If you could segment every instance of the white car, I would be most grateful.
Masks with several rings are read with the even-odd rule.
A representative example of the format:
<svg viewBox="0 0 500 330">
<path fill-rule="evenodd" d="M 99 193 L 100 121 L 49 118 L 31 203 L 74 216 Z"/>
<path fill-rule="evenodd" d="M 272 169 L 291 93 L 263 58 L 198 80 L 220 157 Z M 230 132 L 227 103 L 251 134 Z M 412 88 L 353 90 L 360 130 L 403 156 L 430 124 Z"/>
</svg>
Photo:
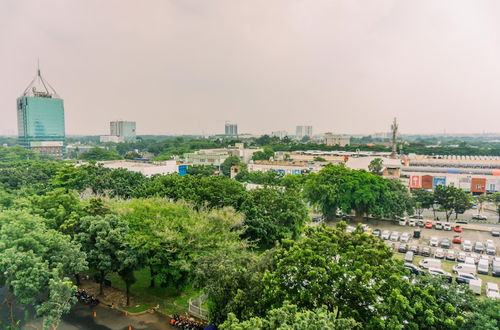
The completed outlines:
<svg viewBox="0 0 500 330">
<path fill-rule="evenodd" d="M 414 226 L 412 227 L 416 226 L 416 220 L 414 219 L 410 219 L 408 222 L 408 226 Z"/>
<path fill-rule="evenodd" d="M 486 247 L 486 253 L 489 255 L 496 255 L 496 247 L 492 244 L 488 244 Z"/>
<path fill-rule="evenodd" d="M 486 296 L 491 299 L 500 299 L 500 294 L 498 284 L 490 282 L 489 281 L 486 285 Z"/>
<path fill-rule="evenodd" d="M 439 242 L 438 238 L 436 237 L 431 237 L 430 242 L 430 246 L 437 247 Z"/>
<path fill-rule="evenodd" d="M 406 219 L 404 218 L 400 218 L 399 223 L 399 225 L 404 226 L 406 225 Z"/>
<path fill-rule="evenodd" d="M 401 234 L 400 241 L 404 243 L 407 243 L 409 241 L 410 237 L 409 233 L 405 232 Z"/>
<path fill-rule="evenodd" d="M 434 257 L 438 259 L 443 259 L 445 257 L 445 253 L 443 249 L 439 248 L 438 247 L 435 251 Z"/>
<path fill-rule="evenodd" d="M 387 230 L 384 230 L 381 235 L 381 238 L 385 240 L 388 240 L 390 236 L 391 232 Z"/>
<path fill-rule="evenodd" d="M 450 223 L 445 223 L 443 227 L 444 230 L 447 231 L 451 231 L 452 229 L 452 228 Z"/>
<path fill-rule="evenodd" d="M 463 250 L 466 252 L 471 252 L 472 250 L 472 244 L 470 240 L 464 240 L 463 245 Z"/>
<path fill-rule="evenodd" d="M 399 232 L 392 232 L 391 237 L 390 235 L 390 240 L 393 241 L 398 241 L 399 239 Z"/>
<path fill-rule="evenodd" d="M 477 267 L 477 271 L 478 273 L 488 275 L 489 271 L 489 263 L 487 260 L 483 259 L 481 259 L 478 264 Z"/>
</svg>

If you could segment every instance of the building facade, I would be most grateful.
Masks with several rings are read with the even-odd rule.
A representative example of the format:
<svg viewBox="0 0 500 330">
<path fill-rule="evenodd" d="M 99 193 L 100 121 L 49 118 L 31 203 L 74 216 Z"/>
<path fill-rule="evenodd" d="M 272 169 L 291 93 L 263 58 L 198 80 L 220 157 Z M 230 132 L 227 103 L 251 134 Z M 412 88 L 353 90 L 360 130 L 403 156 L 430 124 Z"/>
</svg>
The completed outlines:
<svg viewBox="0 0 500 330">
<path fill-rule="evenodd" d="M 233 136 L 237 136 L 238 134 L 238 128 L 237 124 L 227 123 L 225 125 L 225 135 Z"/>
<path fill-rule="evenodd" d="M 280 131 L 273 131 L 271 132 L 271 136 L 280 138 L 281 139 L 282 139 L 288 135 L 289 134 L 285 131 L 284 130 Z"/>
<path fill-rule="evenodd" d="M 39 69 L 37 75 L 23 93 L 17 100 L 18 139 L 21 146 L 28 148 L 44 155 L 48 155 L 58 157 L 62 157 L 64 148 L 65 136 L 65 127 L 64 104 L 63 99 L 59 98 L 55 90 L 43 79 Z"/>
<path fill-rule="evenodd" d="M 296 138 L 301 139 L 306 136 L 311 137 L 312 137 L 312 126 L 296 126 Z"/>
<path fill-rule="evenodd" d="M 136 142 L 136 122 L 132 121 L 111 121 L 110 124 L 110 135 L 119 137 L 122 142 Z"/>
<path fill-rule="evenodd" d="M 339 146 L 343 146 L 350 145 L 350 137 L 347 136 L 337 135 L 329 132 L 324 134 L 323 143 L 329 146 L 335 146 L 335 145 Z"/>
</svg>

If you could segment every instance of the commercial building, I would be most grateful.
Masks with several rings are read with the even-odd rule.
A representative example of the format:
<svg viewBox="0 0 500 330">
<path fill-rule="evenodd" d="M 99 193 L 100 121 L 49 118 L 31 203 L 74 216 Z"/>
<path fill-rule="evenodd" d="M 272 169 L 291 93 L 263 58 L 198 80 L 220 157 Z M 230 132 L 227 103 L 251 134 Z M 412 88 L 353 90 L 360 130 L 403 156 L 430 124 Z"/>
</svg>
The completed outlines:
<svg viewBox="0 0 500 330">
<path fill-rule="evenodd" d="M 180 164 L 173 160 L 158 162 L 133 161 L 131 160 L 117 160 L 115 161 L 103 161 L 99 162 L 103 167 L 111 169 L 118 169 L 118 168 L 141 173 L 146 176 L 150 176 L 159 174 L 163 175 L 167 174 L 178 173 L 182 175 L 186 174 L 187 165 Z"/>
<path fill-rule="evenodd" d="M 288 133 L 286 131 L 282 130 L 280 131 L 275 131 L 271 132 L 271 136 L 280 138 L 281 139 L 282 139 L 287 136 L 288 136 Z"/>
<path fill-rule="evenodd" d="M 324 134 L 323 140 L 323 144 L 325 144 L 329 146 L 345 146 L 350 145 L 350 137 L 346 136 L 338 135 L 336 135 L 330 132 L 328 132 Z"/>
<path fill-rule="evenodd" d="M 226 121 L 225 126 L 225 135 L 232 136 L 237 136 L 238 134 L 238 128 L 237 124 L 227 123 Z"/>
<path fill-rule="evenodd" d="M 57 93 L 41 75 L 39 68 L 35 77 L 22 94 L 17 100 L 18 139 L 20 145 L 45 155 L 58 157 L 62 157 L 63 153 L 65 138 L 65 130 L 64 103 Z"/>
<path fill-rule="evenodd" d="M 312 137 L 312 126 L 296 126 L 296 138 L 301 139 L 306 136 L 311 137 Z"/>
<path fill-rule="evenodd" d="M 215 149 L 205 149 L 197 151 L 192 153 L 188 153 L 184 155 L 185 163 L 192 165 L 208 165 L 219 166 L 223 163 L 225 159 L 231 156 L 238 156 L 241 162 L 247 163 L 251 160 L 254 153 L 263 150 L 260 148 L 244 148 L 244 143 L 236 143 L 234 147 L 223 148 Z"/>
<path fill-rule="evenodd" d="M 132 121 L 111 121 L 110 124 L 110 135 L 119 137 L 122 142 L 136 142 L 136 122 Z"/>
</svg>

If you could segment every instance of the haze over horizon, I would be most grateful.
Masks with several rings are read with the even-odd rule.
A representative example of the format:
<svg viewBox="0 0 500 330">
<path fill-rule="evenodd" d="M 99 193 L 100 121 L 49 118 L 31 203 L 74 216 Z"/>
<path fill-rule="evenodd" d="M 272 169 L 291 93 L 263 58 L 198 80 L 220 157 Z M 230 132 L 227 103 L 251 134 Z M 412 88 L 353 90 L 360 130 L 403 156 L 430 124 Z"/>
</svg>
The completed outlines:
<svg viewBox="0 0 500 330">
<path fill-rule="evenodd" d="M 258 0 L 247 2 L 231 0 L 197 1 L 148 1 L 116 0 L 58 1 L 4 0 L 0 5 L 0 134 L 17 134 L 16 100 L 35 75 L 38 57 L 43 75 L 65 100 L 66 134 L 108 134 L 109 120 L 136 120 L 138 134 L 221 134 L 226 121 L 238 123 L 239 132 L 261 134 L 282 130 L 294 135 L 295 125 L 312 125 L 315 134 L 329 131 L 341 134 L 388 132 L 393 117 L 397 117 L 403 134 L 499 132 L 500 106 L 500 22 L 496 17 L 500 11 L 500 1 L 404 1 L 398 0 L 362 1 L 344 0 L 340 1 Z"/>
</svg>

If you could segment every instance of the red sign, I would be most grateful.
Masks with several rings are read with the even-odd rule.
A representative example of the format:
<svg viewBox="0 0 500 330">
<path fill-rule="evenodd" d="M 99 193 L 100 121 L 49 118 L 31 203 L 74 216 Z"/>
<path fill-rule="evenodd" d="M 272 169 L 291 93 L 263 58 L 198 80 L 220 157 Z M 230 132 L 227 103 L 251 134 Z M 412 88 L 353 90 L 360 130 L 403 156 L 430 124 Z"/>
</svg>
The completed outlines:
<svg viewBox="0 0 500 330">
<path fill-rule="evenodd" d="M 419 176 L 411 176 L 410 181 L 410 188 L 413 189 L 418 189 L 422 188 L 421 179 L 421 177 Z"/>
</svg>

